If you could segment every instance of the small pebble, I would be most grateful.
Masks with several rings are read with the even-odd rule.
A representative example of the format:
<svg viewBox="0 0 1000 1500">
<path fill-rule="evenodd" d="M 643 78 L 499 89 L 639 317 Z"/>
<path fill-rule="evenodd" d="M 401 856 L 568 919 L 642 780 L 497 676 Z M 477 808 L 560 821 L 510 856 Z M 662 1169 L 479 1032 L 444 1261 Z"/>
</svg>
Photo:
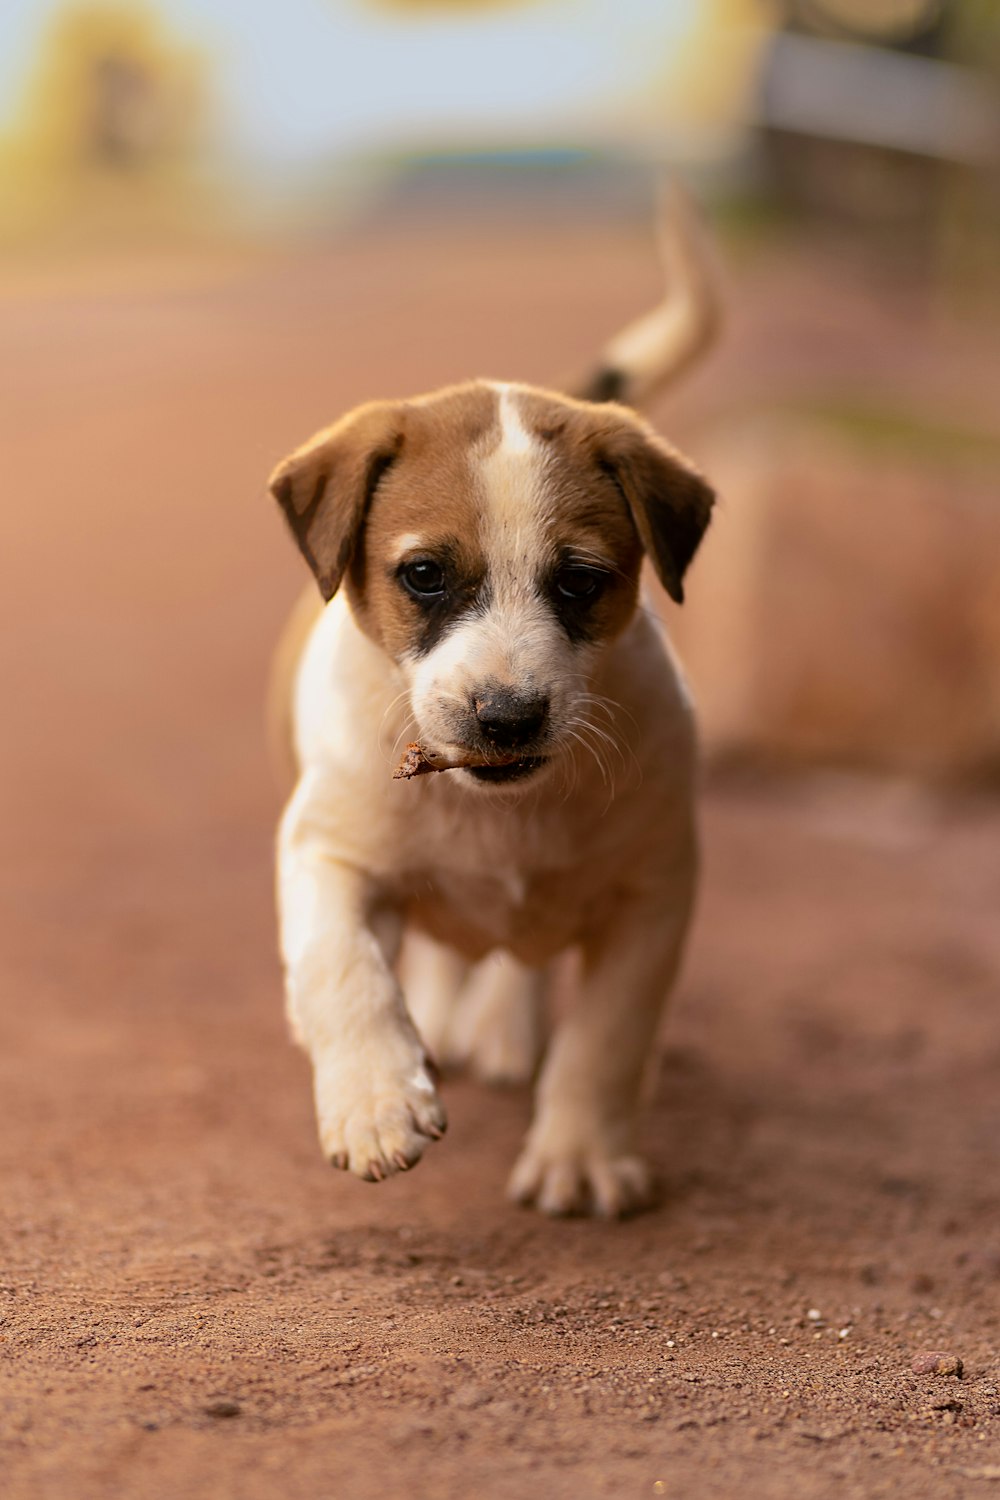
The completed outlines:
<svg viewBox="0 0 1000 1500">
<path fill-rule="evenodd" d="M 927 1375 L 931 1374 L 961 1377 L 963 1372 L 963 1360 L 958 1356 L 948 1351 L 921 1351 L 912 1357 L 911 1368 L 914 1373 L 920 1375 Z"/>
<path fill-rule="evenodd" d="M 237 1401 L 225 1399 L 220 1399 L 207 1404 L 204 1409 L 206 1414 L 215 1418 L 230 1418 L 238 1416 L 241 1412 L 241 1407 Z"/>
</svg>

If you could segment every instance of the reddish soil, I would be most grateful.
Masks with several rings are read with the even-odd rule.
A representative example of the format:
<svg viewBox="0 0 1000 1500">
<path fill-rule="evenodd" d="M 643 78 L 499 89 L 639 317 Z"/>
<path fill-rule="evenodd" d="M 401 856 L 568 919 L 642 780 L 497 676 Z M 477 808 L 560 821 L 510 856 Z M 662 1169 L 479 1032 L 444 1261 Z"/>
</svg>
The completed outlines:
<svg viewBox="0 0 1000 1500">
<path fill-rule="evenodd" d="M 548 1221 L 504 1205 L 503 1182 L 528 1116 L 528 1096 L 450 1084 L 451 1131 L 412 1175 L 375 1188 L 329 1172 L 315 1147 L 306 1065 L 285 1038 L 274 949 L 269 848 L 275 808 L 263 747 L 261 704 L 267 652 L 302 573 L 262 488 L 268 465 L 315 427 L 361 397 L 420 389 L 476 368 L 537 379 L 569 366 L 656 286 L 640 237 L 612 231 L 567 246 L 565 239 L 357 241 L 298 260 L 108 289 L 50 291 L 0 303 L 4 583 L 0 651 L 5 687 L 0 862 L 0 1485 L 6 1500 L 170 1495 L 248 1500 L 689 1495 L 705 1500 L 1000 1494 L 1000 921 L 1000 807 L 985 800 L 942 801 L 899 787 L 832 780 L 717 787 L 705 796 L 706 883 L 690 957 L 666 1030 L 645 1134 L 664 1186 L 661 1207 L 624 1225 Z M 808 341 L 779 279 L 769 310 L 750 314 L 715 371 L 729 392 L 763 350 L 779 374 Z M 864 293 L 832 279 L 810 329 L 847 367 L 851 310 L 867 307 Z M 926 1349 L 960 1355 L 964 1376 L 912 1373 L 911 1361 Z M 909 313 L 898 310 L 900 359 L 914 379 Z M 881 300 L 874 338 L 883 352 L 893 304 Z"/>
</svg>

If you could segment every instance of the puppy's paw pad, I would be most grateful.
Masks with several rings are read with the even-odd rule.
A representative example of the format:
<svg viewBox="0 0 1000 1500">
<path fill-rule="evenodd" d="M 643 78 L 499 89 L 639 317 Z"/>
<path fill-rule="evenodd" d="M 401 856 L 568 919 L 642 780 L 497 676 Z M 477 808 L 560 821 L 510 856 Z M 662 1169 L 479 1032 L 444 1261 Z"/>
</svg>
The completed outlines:
<svg viewBox="0 0 1000 1500">
<path fill-rule="evenodd" d="M 532 1205 L 551 1216 L 586 1214 L 603 1218 L 618 1219 L 649 1206 L 654 1197 L 652 1176 L 645 1162 L 637 1156 L 608 1156 L 595 1151 L 548 1157 L 528 1146 L 516 1163 L 508 1184 L 508 1197 L 519 1204 Z"/>
</svg>

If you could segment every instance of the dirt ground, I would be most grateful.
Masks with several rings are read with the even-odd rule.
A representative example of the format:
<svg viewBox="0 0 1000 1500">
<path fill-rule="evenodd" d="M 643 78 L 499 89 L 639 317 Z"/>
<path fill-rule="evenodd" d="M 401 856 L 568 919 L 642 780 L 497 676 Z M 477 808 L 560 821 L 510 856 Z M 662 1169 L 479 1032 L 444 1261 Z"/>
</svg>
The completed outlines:
<svg viewBox="0 0 1000 1500">
<path fill-rule="evenodd" d="M 301 569 L 262 489 L 271 462 L 347 404 L 480 371 L 544 379 L 569 366 L 655 290 L 655 273 L 638 232 L 440 242 L 414 229 L 408 238 L 357 239 L 281 261 L 161 267 L 55 289 L 42 279 L 0 298 L 0 417 L 4 478 L 0 660 L 5 685 L 0 860 L 0 1488 L 6 1500 L 141 1496 L 253 1500 L 687 1495 L 701 1499 L 1000 1495 L 1000 921 L 1000 804 L 836 778 L 717 785 L 704 796 L 705 886 L 689 960 L 665 1032 L 645 1134 L 663 1186 L 660 1208 L 623 1225 L 547 1221 L 504 1204 L 503 1183 L 528 1117 L 528 1096 L 449 1083 L 450 1133 L 412 1175 L 375 1188 L 329 1172 L 315 1147 L 306 1065 L 284 1034 L 271 910 L 270 837 L 275 813 L 260 716 L 266 656 Z M 756 393 L 821 361 L 888 370 L 888 327 L 900 382 L 951 381 L 943 396 L 986 403 L 974 380 L 965 399 L 913 330 L 903 287 L 880 299 L 830 264 L 823 296 L 793 309 L 794 274 L 779 276 L 768 307 L 764 272 L 739 271 L 751 311 L 738 317 L 730 350 L 694 382 L 683 420 L 752 373 Z M 913 1373 L 913 1357 L 928 1349 L 961 1357 L 964 1376 Z"/>
</svg>

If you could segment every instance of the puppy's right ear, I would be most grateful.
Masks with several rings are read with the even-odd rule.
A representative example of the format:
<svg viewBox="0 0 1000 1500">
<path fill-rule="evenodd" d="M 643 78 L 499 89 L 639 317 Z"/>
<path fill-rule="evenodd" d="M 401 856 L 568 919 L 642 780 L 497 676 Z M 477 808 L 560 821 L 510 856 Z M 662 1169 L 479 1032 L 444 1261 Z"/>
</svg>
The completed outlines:
<svg viewBox="0 0 1000 1500">
<path fill-rule="evenodd" d="M 269 489 L 281 506 L 296 541 L 315 576 L 324 599 L 329 602 L 337 590 L 353 556 L 360 537 L 367 508 L 379 480 L 400 451 L 403 440 L 402 408 L 397 403 L 375 402 L 359 408 L 320 433 L 278 465 L 270 477 Z"/>
</svg>

